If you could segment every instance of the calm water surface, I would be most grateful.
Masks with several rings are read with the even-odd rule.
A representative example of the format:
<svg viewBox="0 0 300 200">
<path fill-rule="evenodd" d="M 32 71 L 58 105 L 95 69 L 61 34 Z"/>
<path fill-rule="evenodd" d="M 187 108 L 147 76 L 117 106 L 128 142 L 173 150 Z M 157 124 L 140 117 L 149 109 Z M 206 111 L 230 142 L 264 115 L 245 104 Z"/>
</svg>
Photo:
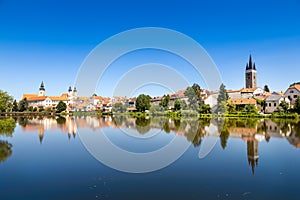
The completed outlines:
<svg viewBox="0 0 300 200">
<path fill-rule="evenodd" d="M 62 118 L 27 119 L 23 118 L 13 119 L 0 119 L 0 185 L 1 199 L 297 199 L 300 179 L 300 122 L 295 120 L 236 120 L 232 119 L 220 120 L 195 120 L 191 119 L 173 120 L 165 118 L 134 119 L 121 117 L 111 118 L 83 117 L 68 117 Z M 90 130 L 92 134 L 105 134 L 116 146 L 131 152 L 147 152 L 156 150 L 166 145 L 178 134 L 182 140 L 189 141 L 191 145 L 182 157 L 167 167 L 151 173 L 137 174 L 125 173 L 109 168 L 94 158 L 86 149 L 80 139 L 80 133 L 84 130 Z M 207 138 L 215 138 L 218 142 L 210 153 L 203 160 L 198 157 L 201 146 Z M 211 133 L 209 127 L 216 127 L 219 134 Z"/>
</svg>

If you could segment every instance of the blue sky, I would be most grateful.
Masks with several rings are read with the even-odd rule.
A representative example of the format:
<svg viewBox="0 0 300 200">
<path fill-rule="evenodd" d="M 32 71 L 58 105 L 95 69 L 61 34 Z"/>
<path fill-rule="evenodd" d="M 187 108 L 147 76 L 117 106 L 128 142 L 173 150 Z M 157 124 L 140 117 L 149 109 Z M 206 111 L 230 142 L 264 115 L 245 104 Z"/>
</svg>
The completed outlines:
<svg viewBox="0 0 300 200">
<path fill-rule="evenodd" d="M 78 70 L 81 64 L 90 51 L 102 41 L 118 33 L 129 29 L 143 27 L 165 27 L 184 33 L 197 41 L 205 48 L 217 65 L 223 80 L 228 89 L 236 89 L 244 86 L 244 70 L 250 51 L 258 69 L 258 85 L 262 87 L 267 83 L 271 90 L 285 90 L 290 83 L 299 81 L 300 67 L 300 4 L 299 0 L 281 1 L 218 1 L 214 0 L 208 1 L 162 1 L 155 0 L 147 1 L 113 1 L 59 1 L 53 0 L 37 1 L 30 1 L 0 0 L 0 66 L 1 72 L 0 89 L 7 91 L 18 99 L 25 93 L 36 93 L 41 81 L 45 81 L 46 93 L 50 95 L 56 95 L 66 91 L 69 85 L 73 85 Z M 99 95 L 110 96 L 109 88 L 106 90 L 96 91 Z M 193 75 L 186 77 L 192 81 L 198 81 Z"/>
</svg>

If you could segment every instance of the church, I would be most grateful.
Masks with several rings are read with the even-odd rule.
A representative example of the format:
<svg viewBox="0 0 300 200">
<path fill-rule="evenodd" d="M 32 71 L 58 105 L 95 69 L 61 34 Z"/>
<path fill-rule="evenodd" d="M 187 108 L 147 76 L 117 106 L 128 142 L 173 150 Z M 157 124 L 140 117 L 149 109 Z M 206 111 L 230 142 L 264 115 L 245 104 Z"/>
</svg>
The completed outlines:
<svg viewBox="0 0 300 200">
<path fill-rule="evenodd" d="M 255 63 L 252 63 L 252 57 L 250 53 L 249 61 L 246 65 L 245 80 L 245 88 L 257 88 L 257 75 Z"/>
<path fill-rule="evenodd" d="M 77 90 L 75 86 L 73 91 L 70 85 L 70 88 L 69 86 L 68 93 L 64 93 L 59 96 L 47 96 L 45 92 L 46 91 L 45 88 L 43 81 L 40 86 L 38 94 L 24 94 L 22 98 L 23 99 L 27 99 L 28 104 L 29 108 L 30 106 L 40 108 L 45 108 L 43 109 L 50 108 L 55 108 L 60 101 L 61 101 L 67 104 L 69 109 L 70 108 L 71 108 L 74 103 L 74 101 L 77 96 Z"/>
</svg>

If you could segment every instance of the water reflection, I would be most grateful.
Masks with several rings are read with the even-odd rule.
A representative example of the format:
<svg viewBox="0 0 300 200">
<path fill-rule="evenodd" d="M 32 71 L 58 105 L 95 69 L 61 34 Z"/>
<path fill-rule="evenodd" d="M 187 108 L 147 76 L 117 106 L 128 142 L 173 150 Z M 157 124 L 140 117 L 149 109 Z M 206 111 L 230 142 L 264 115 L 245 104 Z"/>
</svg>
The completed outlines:
<svg viewBox="0 0 300 200">
<path fill-rule="evenodd" d="M 247 142 L 247 152 L 248 162 L 251 167 L 253 173 L 258 165 L 259 153 L 259 143 L 263 141 L 269 142 L 273 138 L 278 138 L 287 139 L 290 144 L 297 148 L 300 148 L 300 125 L 299 120 L 259 119 L 202 119 L 198 120 L 194 119 L 172 119 L 164 117 L 142 118 L 133 118 L 121 116 L 111 117 L 99 117 L 85 116 L 83 117 L 66 117 L 44 118 L 35 117 L 35 118 L 0 119 L 0 135 L 7 137 L 12 136 L 17 122 L 21 127 L 23 132 L 34 132 L 38 135 L 40 143 L 43 143 L 44 135 L 51 130 L 59 130 L 64 133 L 66 133 L 68 138 L 75 138 L 78 129 L 88 128 L 95 131 L 104 128 L 124 128 L 136 130 L 140 134 L 146 135 L 152 129 L 159 129 L 163 131 L 167 134 L 176 134 L 181 136 L 198 148 L 205 137 L 219 137 L 221 147 L 226 150 L 229 138 L 236 138 Z M 2 162 L 12 155 L 12 145 L 5 140 L 0 140 L 0 162 Z M 212 126 L 220 133 L 218 134 L 210 132 Z"/>
<path fill-rule="evenodd" d="M 2 137 L 11 137 L 13 133 L 16 126 L 15 121 L 14 119 L 10 118 L 3 118 L 5 119 L 0 119 L 0 157 L 0 163 L 6 161 L 12 154 L 12 144 L 5 140 L 2 140 Z"/>
</svg>

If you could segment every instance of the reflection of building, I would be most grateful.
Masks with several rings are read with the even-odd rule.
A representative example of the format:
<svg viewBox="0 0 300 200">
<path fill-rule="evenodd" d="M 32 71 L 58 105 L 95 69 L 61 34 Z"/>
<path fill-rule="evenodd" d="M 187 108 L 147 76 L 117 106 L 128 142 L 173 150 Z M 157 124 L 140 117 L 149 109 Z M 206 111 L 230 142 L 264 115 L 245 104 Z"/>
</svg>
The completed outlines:
<svg viewBox="0 0 300 200">
<path fill-rule="evenodd" d="M 44 136 L 45 132 L 52 130 L 60 130 L 63 132 L 67 132 L 69 139 L 72 134 L 74 138 L 75 137 L 77 132 L 77 128 L 73 117 L 69 117 L 65 118 L 56 118 L 58 119 L 52 118 L 36 119 L 28 120 L 28 121 L 25 126 L 22 126 L 23 131 L 26 132 L 37 132 L 39 137 L 40 143 L 44 142 L 43 141 Z"/>
<path fill-rule="evenodd" d="M 258 157 L 259 159 L 258 150 L 258 140 L 257 142 L 254 138 L 253 140 L 248 140 L 247 143 L 247 148 L 248 162 L 250 166 L 251 164 L 252 172 L 254 175 L 255 167 L 257 167 L 258 163 Z"/>
</svg>

